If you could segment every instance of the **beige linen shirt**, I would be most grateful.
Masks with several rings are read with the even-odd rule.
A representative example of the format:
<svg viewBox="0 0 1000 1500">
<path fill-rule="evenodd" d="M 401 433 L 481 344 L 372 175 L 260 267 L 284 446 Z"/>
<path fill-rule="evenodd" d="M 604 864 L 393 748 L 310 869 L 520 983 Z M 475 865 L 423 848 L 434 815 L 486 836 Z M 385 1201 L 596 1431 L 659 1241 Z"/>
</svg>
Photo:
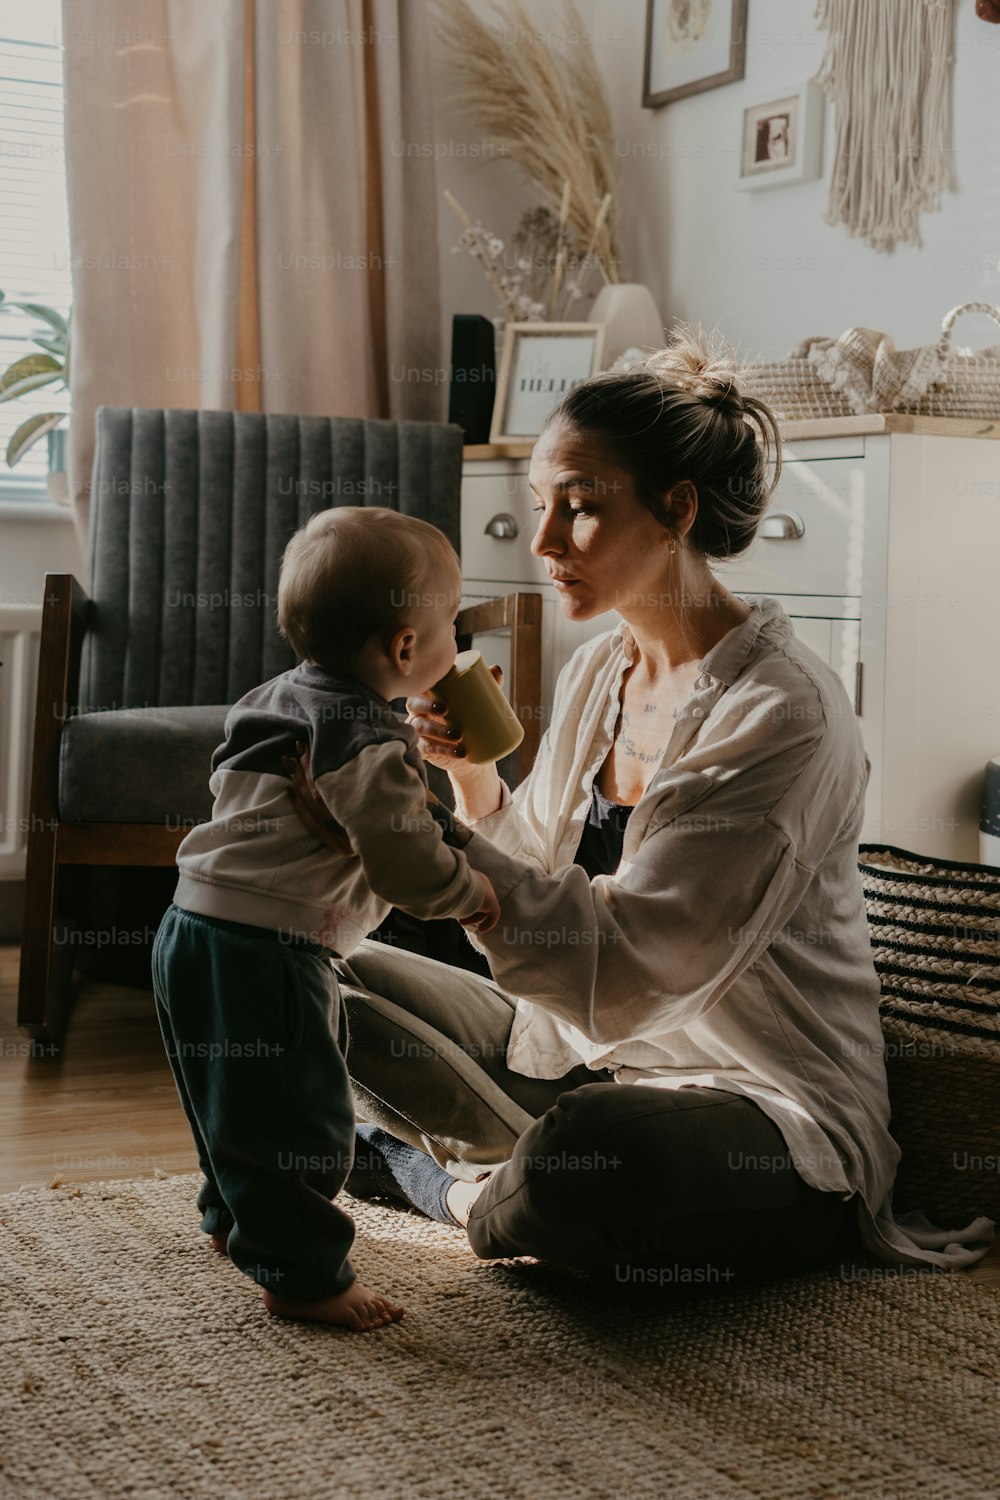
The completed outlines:
<svg viewBox="0 0 1000 1500">
<path fill-rule="evenodd" d="M 704 657 L 694 689 L 679 709 L 664 758 L 627 823 L 621 864 L 614 876 L 590 877 L 573 862 L 590 804 L 593 783 L 613 743 L 623 677 L 637 647 L 626 624 L 581 646 L 559 676 L 551 720 L 530 775 L 496 812 L 477 821 L 465 851 L 472 865 L 492 878 L 503 908 L 498 927 L 476 939 L 504 991 L 519 997 L 506 1061 L 527 1077 L 559 1077 L 577 1063 L 613 1070 L 618 1082 L 673 1088 L 702 1085 L 748 1096 L 779 1126 L 800 1176 L 816 1188 L 858 1197 L 860 1223 L 867 1246 L 887 1259 L 952 1266 L 973 1262 L 987 1250 L 993 1225 L 983 1218 L 963 1230 L 936 1230 L 919 1213 L 895 1220 L 889 1198 L 900 1152 L 889 1131 L 889 1106 L 878 1007 L 880 985 L 872 959 L 858 865 L 858 843 L 870 766 L 853 706 L 833 669 L 797 639 L 779 602 L 765 598 Z"/>
</svg>

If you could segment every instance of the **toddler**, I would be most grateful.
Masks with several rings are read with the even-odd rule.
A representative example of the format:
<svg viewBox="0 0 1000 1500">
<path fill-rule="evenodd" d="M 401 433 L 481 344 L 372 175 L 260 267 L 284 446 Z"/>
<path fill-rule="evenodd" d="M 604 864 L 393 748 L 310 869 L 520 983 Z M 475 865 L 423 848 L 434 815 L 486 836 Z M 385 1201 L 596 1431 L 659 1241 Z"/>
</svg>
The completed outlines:
<svg viewBox="0 0 1000 1500">
<path fill-rule="evenodd" d="M 227 716 L 224 742 L 212 757 L 212 819 L 191 829 L 178 849 L 179 885 L 154 941 L 153 976 L 158 1016 L 182 1105 L 191 1126 L 205 1181 L 197 1201 L 212 1244 L 261 1285 L 269 1312 L 367 1331 L 399 1319 L 404 1309 L 360 1285 L 348 1260 L 354 1222 L 333 1202 L 352 1166 L 355 1121 L 347 1067 L 345 1019 L 330 956 L 346 957 L 394 906 L 423 920 L 452 917 L 483 932 L 494 926 L 500 912 L 491 882 L 471 868 L 459 845 L 468 837 L 429 793 L 415 732 L 391 710 L 389 700 L 424 691 L 447 673 L 456 656 L 454 624 L 462 590 L 459 560 L 441 532 L 424 522 L 381 507 L 339 507 L 318 513 L 289 541 L 278 587 L 278 624 L 302 663 L 247 694 Z M 307 743 L 311 775 L 343 839 L 340 853 L 310 834 L 293 809 L 288 766 L 298 740 Z"/>
</svg>

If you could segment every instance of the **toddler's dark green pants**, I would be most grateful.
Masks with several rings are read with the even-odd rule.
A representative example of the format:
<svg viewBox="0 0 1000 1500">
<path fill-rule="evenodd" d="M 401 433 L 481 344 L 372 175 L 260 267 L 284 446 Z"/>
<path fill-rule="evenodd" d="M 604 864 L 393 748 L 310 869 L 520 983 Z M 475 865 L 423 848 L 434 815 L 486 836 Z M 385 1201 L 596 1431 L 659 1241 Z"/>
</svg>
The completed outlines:
<svg viewBox="0 0 1000 1500">
<path fill-rule="evenodd" d="M 172 904 L 163 918 L 153 949 L 153 980 L 160 1026 L 182 1104 L 190 1124 L 205 1181 L 197 1200 L 206 1233 L 227 1234 L 229 1255 L 239 1269 L 278 1296 L 292 1300 L 317 1300 L 346 1290 L 356 1278 L 347 1257 L 354 1235 L 353 1221 L 331 1201 L 341 1189 L 354 1159 L 354 1111 L 346 1065 L 347 1027 L 329 950 L 313 942 L 286 939 L 274 931 L 192 914 Z"/>
</svg>

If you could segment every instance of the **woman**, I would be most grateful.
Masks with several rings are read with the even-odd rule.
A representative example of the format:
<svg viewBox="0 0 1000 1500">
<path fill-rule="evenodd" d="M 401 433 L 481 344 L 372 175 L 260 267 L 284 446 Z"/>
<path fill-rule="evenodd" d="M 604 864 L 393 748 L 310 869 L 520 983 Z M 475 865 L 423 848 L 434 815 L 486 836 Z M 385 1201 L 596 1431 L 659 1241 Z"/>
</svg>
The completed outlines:
<svg viewBox="0 0 1000 1500">
<path fill-rule="evenodd" d="M 426 760 L 448 769 L 471 863 L 491 877 L 503 908 L 498 927 L 478 940 L 496 982 L 370 941 L 338 966 L 352 1030 L 349 1063 L 364 1124 L 351 1192 L 393 1191 L 438 1217 L 462 1223 L 480 1257 L 528 1254 L 633 1280 L 717 1282 L 808 1267 L 862 1244 L 887 1258 L 959 1266 L 986 1252 L 989 1221 L 953 1233 L 893 1220 L 889 1199 L 899 1152 L 891 1136 L 878 997 L 856 856 L 869 768 L 854 710 L 836 673 L 798 641 L 776 600 L 748 603 L 726 590 L 710 567 L 747 549 L 769 500 L 768 458 L 781 465 L 774 417 L 689 333 L 636 371 L 599 375 L 573 388 L 553 412 L 531 455 L 530 482 L 539 515 L 532 551 L 545 562 L 568 618 L 583 621 L 613 608 L 623 623 L 581 647 L 560 675 L 550 724 L 531 774 L 512 796 L 492 766 L 470 766 L 438 706 L 421 697 L 406 703 Z"/>
</svg>

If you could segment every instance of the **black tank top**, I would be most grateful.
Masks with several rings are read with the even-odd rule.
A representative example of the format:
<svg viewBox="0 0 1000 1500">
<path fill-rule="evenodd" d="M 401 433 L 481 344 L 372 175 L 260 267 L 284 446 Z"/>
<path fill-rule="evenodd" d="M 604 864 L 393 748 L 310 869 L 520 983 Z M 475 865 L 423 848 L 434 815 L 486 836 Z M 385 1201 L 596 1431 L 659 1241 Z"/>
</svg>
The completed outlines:
<svg viewBox="0 0 1000 1500">
<path fill-rule="evenodd" d="M 588 816 L 577 851 L 574 862 L 582 867 L 591 878 L 597 875 L 614 875 L 621 860 L 625 830 L 633 808 L 609 801 L 599 790 L 595 782 Z"/>
</svg>

